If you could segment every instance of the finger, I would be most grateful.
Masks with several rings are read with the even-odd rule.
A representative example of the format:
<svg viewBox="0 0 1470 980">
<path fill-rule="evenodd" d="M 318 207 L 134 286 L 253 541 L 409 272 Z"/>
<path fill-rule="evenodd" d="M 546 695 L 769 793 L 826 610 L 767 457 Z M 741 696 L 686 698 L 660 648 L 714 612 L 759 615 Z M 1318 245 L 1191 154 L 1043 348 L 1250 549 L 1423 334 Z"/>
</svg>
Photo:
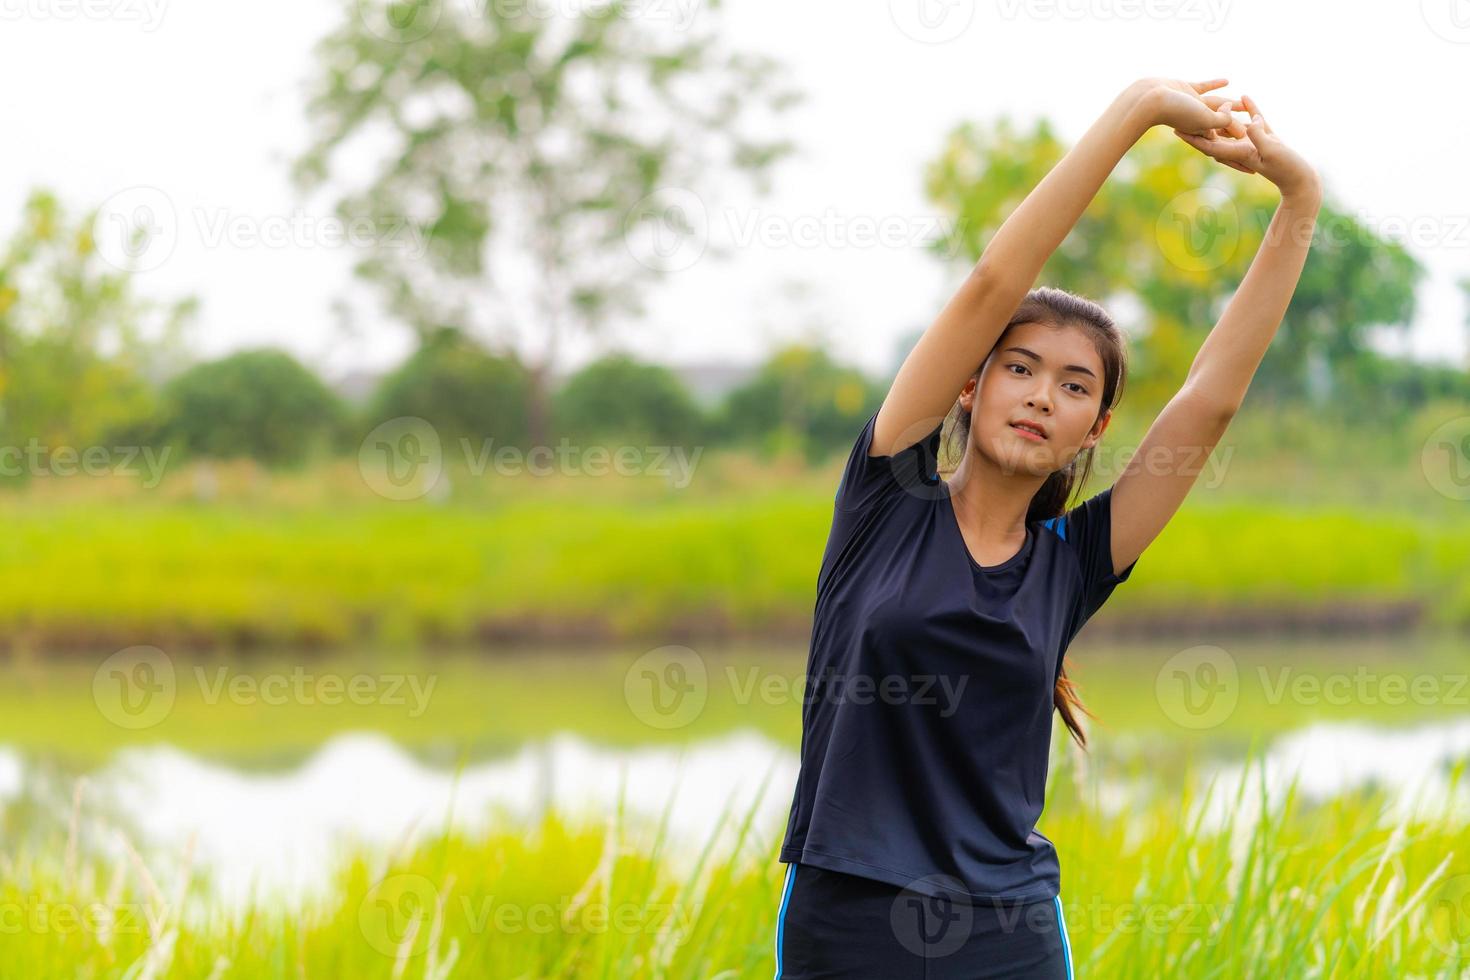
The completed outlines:
<svg viewBox="0 0 1470 980">
<path fill-rule="evenodd" d="M 1254 99 L 1247 95 L 1241 96 L 1241 102 L 1246 111 L 1253 116 L 1261 116 L 1263 124 L 1265 124 L 1265 131 L 1269 134 L 1274 135 L 1274 131 L 1269 125 L 1265 123 L 1263 115 Z"/>
<path fill-rule="evenodd" d="M 1200 93 L 1210 91 L 1228 84 L 1228 79 L 1224 78 L 1217 78 L 1204 81 L 1190 83 L 1195 90 Z"/>
<path fill-rule="evenodd" d="M 1256 151 L 1247 141 L 1230 139 L 1209 139 L 1189 134 L 1180 134 L 1182 138 L 1203 152 L 1222 162 L 1235 162 L 1248 165 Z"/>
<path fill-rule="evenodd" d="M 1217 119 L 1212 129 L 1230 130 L 1234 123 L 1234 119 L 1231 113 L 1234 101 L 1216 96 L 1202 96 L 1207 105 L 1215 111 Z"/>
<path fill-rule="evenodd" d="M 1246 134 L 1243 124 L 1232 114 L 1238 109 L 1234 100 L 1224 99 L 1219 99 L 1218 104 L 1213 104 L 1212 107 L 1225 113 L 1226 122 L 1221 126 L 1216 128 L 1223 131 L 1233 138 L 1244 138 Z M 1213 96 L 1205 96 L 1206 100 L 1220 98 Z"/>
<path fill-rule="evenodd" d="M 1232 101 L 1223 107 L 1229 115 L 1230 122 L 1225 128 L 1231 137 L 1244 139 L 1246 135 L 1244 124 L 1233 114 L 1242 109 L 1237 101 Z"/>
<path fill-rule="evenodd" d="M 1266 140 L 1270 134 L 1266 128 L 1264 121 L 1259 114 L 1253 114 L 1251 121 L 1246 128 L 1249 139 L 1258 151 L 1264 151 Z"/>
<path fill-rule="evenodd" d="M 1212 151 L 1211 143 L 1220 141 L 1209 141 L 1193 135 L 1174 130 L 1175 135 L 1196 148 L 1202 153 L 1223 164 L 1246 174 L 1254 175 L 1256 172 L 1244 163 L 1225 158 Z"/>
</svg>

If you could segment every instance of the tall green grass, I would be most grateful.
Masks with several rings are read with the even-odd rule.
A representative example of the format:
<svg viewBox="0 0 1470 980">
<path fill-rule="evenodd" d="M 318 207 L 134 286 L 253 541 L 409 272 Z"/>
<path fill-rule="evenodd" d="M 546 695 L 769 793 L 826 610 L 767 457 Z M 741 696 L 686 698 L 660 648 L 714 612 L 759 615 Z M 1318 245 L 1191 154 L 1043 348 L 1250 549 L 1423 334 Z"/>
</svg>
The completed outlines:
<svg viewBox="0 0 1470 980">
<path fill-rule="evenodd" d="M 39 476 L 0 495 L 0 641 L 21 649 L 108 648 L 149 640 L 176 647 L 498 644 L 508 629 L 532 642 L 574 632 L 611 639 L 669 635 L 675 629 L 800 632 L 807 620 L 845 447 L 819 467 L 737 451 L 685 447 L 692 471 L 646 456 L 646 473 L 475 474 L 447 447 L 444 495 L 398 502 L 375 494 L 352 460 L 330 460 L 301 470 L 269 472 L 247 461 L 193 464 L 170 470 L 156 487 L 135 476 Z M 1330 602 L 1421 603 L 1434 625 L 1470 626 L 1470 580 L 1461 571 L 1470 543 L 1470 513 L 1450 484 L 1435 434 L 1470 408 L 1437 402 L 1397 427 L 1348 424 L 1333 411 L 1303 408 L 1241 413 L 1207 461 L 1187 501 L 1102 613 L 1298 607 Z M 1122 411 L 1101 446 L 1092 491 L 1115 480 L 1146 433 L 1148 413 Z"/>
<path fill-rule="evenodd" d="M 775 861 L 774 843 L 751 833 L 752 810 L 727 813 L 702 846 L 677 851 L 665 821 L 653 828 L 629 825 L 620 810 L 604 825 L 569 825 L 552 816 L 529 831 L 508 828 L 479 839 L 445 832 L 386 856 L 361 854 L 340 874 L 329 898 L 295 912 L 266 901 L 237 917 L 212 904 L 197 876 L 153 877 L 143 857 L 94 857 L 58 828 L 49 841 L 7 833 L 0 884 L 0 955 L 6 976 L 112 978 L 542 978 L 731 978 L 772 976 L 775 923 L 784 867 Z M 1188 819 L 1193 796 L 1155 800 L 1122 817 L 1105 819 L 1084 793 L 1057 792 L 1040 824 L 1060 850 L 1063 900 L 1078 976 L 1115 978 L 1370 977 L 1453 978 L 1470 973 L 1470 836 L 1449 813 L 1425 813 L 1397 825 L 1382 824 L 1384 797 L 1373 790 L 1311 807 L 1292 790 L 1248 820 L 1247 797 L 1265 800 L 1264 784 L 1252 780 L 1241 786 L 1230 825 L 1214 831 Z M 715 850 L 720 830 L 732 844 Z M 1068 783 L 1063 765 L 1053 778 Z"/>
</svg>

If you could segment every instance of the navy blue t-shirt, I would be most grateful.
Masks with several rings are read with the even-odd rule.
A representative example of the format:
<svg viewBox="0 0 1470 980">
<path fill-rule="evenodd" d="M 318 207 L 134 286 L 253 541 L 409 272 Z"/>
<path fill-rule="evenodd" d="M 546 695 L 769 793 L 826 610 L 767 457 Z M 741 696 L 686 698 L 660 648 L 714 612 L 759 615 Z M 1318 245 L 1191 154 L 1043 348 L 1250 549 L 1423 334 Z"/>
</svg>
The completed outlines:
<svg viewBox="0 0 1470 980">
<path fill-rule="evenodd" d="M 998 566 L 979 566 L 964 543 L 946 483 L 936 470 L 941 427 L 890 457 L 869 457 L 876 411 L 853 445 L 835 497 L 833 520 L 818 578 L 804 701 L 800 773 L 779 859 L 875 879 L 926 893 L 1033 901 L 1058 896 L 1061 875 L 1053 844 L 1035 828 L 1043 807 L 1054 708 L 1053 691 L 1064 650 L 1135 564 L 1114 576 L 1111 561 L 1109 487 L 1057 518 L 1029 523 L 1022 550 Z"/>
</svg>

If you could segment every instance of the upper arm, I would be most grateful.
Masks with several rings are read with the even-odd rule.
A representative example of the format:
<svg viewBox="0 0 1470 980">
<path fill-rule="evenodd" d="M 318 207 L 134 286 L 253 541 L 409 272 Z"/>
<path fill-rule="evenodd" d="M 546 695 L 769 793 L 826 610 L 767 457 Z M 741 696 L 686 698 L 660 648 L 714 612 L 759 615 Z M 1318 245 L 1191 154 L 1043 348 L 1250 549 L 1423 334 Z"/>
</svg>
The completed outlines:
<svg viewBox="0 0 1470 980">
<path fill-rule="evenodd" d="M 1075 558 L 1079 577 L 1076 599 L 1065 636 L 1067 645 L 1081 628 L 1106 601 L 1117 586 L 1128 579 L 1137 561 L 1115 568 L 1110 546 L 1115 485 L 1103 490 L 1070 509 L 1061 517 L 1048 519 L 1043 525 L 1058 535 Z"/>
<path fill-rule="evenodd" d="M 1173 397 L 1151 425 L 1137 452 L 1113 485 L 1111 551 L 1114 570 L 1129 567 L 1164 528 L 1182 504 L 1234 414 L 1186 388 Z"/>
<path fill-rule="evenodd" d="M 922 334 L 901 365 L 878 412 L 869 453 L 875 456 L 891 456 L 920 440 L 947 415 L 967 380 L 990 352 L 1025 294 L 1025 288 L 991 272 L 983 261 L 975 267 L 931 325 Z"/>
<path fill-rule="evenodd" d="M 864 511 L 881 498 L 894 493 L 905 492 L 921 496 L 934 492 L 933 487 L 937 479 L 937 460 L 942 419 L 937 422 L 919 439 L 892 454 L 874 454 L 871 449 L 877 414 L 868 419 L 855 440 L 843 469 L 834 501 L 837 511 Z"/>
</svg>

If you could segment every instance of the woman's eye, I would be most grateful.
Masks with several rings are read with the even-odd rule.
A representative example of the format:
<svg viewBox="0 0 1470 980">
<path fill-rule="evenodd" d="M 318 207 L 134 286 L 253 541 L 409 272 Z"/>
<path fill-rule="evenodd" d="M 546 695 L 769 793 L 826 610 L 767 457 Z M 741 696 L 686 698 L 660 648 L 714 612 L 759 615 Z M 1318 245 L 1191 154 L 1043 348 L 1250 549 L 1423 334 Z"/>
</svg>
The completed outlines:
<svg viewBox="0 0 1470 980">
<path fill-rule="evenodd" d="M 1075 382 L 1069 382 L 1065 384 L 1069 386 L 1077 393 L 1085 395 L 1087 392 L 1083 386 Z M 1013 368 L 1025 373 L 1029 373 L 1028 368 L 1024 365 L 1017 363 L 1013 363 L 1006 366 L 1009 368 Z"/>
</svg>

